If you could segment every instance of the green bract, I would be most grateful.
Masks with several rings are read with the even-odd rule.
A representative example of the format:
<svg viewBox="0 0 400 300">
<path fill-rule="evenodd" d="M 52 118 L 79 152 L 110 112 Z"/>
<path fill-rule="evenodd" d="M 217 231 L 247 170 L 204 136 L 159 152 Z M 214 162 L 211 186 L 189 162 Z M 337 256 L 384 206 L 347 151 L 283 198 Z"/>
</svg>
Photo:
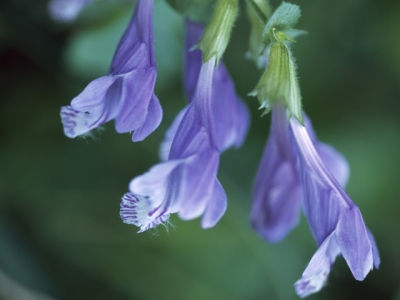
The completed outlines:
<svg viewBox="0 0 400 300">
<path fill-rule="evenodd" d="M 251 19 L 253 19 L 253 16 L 257 18 L 259 20 L 259 24 L 262 24 L 264 27 L 268 20 L 271 16 L 271 8 L 269 2 L 269 0 L 247 0 L 247 7 L 250 18 Z"/>
<path fill-rule="evenodd" d="M 251 30 L 249 38 L 249 54 L 251 58 L 256 64 L 260 68 L 265 67 L 265 62 L 264 53 L 266 49 L 266 46 L 262 38 L 263 34 L 263 30 L 267 21 L 271 14 L 271 10 L 270 8 L 269 1 L 265 0 L 247 0 L 247 14 L 249 19 L 251 23 Z"/>
<path fill-rule="evenodd" d="M 237 16 L 238 10 L 238 5 L 237 0 L 218 0 L 215 7 L 213 15 L 211 20 L 207 26 L 201 39 L 198 45 L 203 53 L 203 62 L 206 62 L 210 59 L 215 55 L 216 57 L 216 63 L 217 65 L 224 52 L 226 48 L 229 41 L 232 28 Z"/>
<path fill-rule="evenodd" d="M 304 124 L 301 106 L 301 95 L 297 78 L 295 62 L 287 46 L 282 42 L 277 41 L 272 44 L 268 60 L 268 67 L 260 79 L 254 91 L 249 95 L 257 96 L 262 108 L 265 108 L 265 113 L 268 113 L 276 102 L 284 102 L 288 113 L 288 117 L 293 116 L 301 123 Z"/>
<path fill-rule="evenodd" d="M 275 11 L 271 17 L 268 21 L 265 27 L 263 32 L 264 42 L 268 42 L 271 37 L 272 29 L 276 28 L 275 29 L 279 31 L 285 31 L 291 29 L 296 25 L 298 21 L 301 16 L 301 11 L 298 5 L 294 4 L 283 2 Z"/>
</svg>

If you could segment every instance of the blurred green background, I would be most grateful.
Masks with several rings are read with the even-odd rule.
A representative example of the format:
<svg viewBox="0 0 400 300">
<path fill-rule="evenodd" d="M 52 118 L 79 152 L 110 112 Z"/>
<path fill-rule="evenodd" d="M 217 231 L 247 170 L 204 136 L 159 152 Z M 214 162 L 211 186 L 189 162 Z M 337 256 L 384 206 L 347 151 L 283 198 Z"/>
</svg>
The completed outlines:
<svg viewBox="0 0 400 300">
<path fill-rule="evenodd" d="M 44 295 L 57 299 L 296 299 L 293 284 L 301 275 L 316 247 L 305 219 L 281 244 L 267 244 L 250 228 L 248 219 L 253 181 L 268 133 L 270 116 L 260 118 L 257 101 L 247 96 L 257 82 L 260 72 L 245 58 L 249 26 L 243 5 L 224 60 L 235 81 L 238 94 L 246 100 L 252 112 L 252 126 L 245 145 L 240 150 L 230 150 L 222 156 L 219 177 L 228 195 L 229 205 L 226 214 L 216 227 L 205 231 L 200 228 L 199 220 L 184 222 L 172 216 L 173 227 L 167 233 L 162 226 L 156 232 L 136 234 L 137 228 L 123 224 L 119 216 L 120 197 L 126 192 L 130 180 L 158 162 L 158 146 L 174 116 L 185 104 L 181 85 L 183 29 L 181 17 L 162 0 L 157 0 L 155 6 L 155 38 L 158 73 L 156 92 L 164 108 L 164 119 L 159 129 L 143 142 L 133 144 L 129 134 L 118 135 L 110 122 L 97 141 L 65 138 L 59 116 L 60 106 L 66 105 L 93 79 L 106 73 L 116 46 L 130 18 L 134 4 L 128 1 L 94 1 L 73 24 L 57 24 L 48 18 L 45 0 L 0 0 L 0 294 L 5 299 L 44 299 Z M 297 28 L 309 31 L 292 47 L 297 60 L 304 105 L 321 140 L 333 145 L 347 157 L 352 169 L 347 191 L 362 211 L 366 223 L 375 235 L 382 259 L 381 268 L 370 273 L 364 282 L 356 282 L 341 256 L 337 260 L 324 290 L 308 299 L 400 299 L 400 206 L 397 201 L 400 193 L 400 121 L 399 117 L 400 73 L 400 0 L 356 0 L 296 0 L 304 12 Z M 6 292 L 10 286 L 4 278 L 40 295 L 27 292 L 32 298 L 10 298 Z M 272 0 L 274 8 L 281 3 Z"/>
</svg>

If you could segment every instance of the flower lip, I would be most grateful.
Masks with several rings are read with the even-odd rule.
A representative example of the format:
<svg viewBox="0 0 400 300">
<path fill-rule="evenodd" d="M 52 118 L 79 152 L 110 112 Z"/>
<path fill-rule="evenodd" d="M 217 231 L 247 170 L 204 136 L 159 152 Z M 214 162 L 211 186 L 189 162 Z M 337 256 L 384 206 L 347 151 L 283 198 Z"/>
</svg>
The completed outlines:
<svg viewBox="0 0 400 300">
<path fill-rule="evenodd" d="M 128 224 L 132 224 L 140 227 L 139 233 L 155 227 L 162 224 L 168 220 L 170 215 L 161 213 L 155 217 L 153 216 L 159 208 L 159 207 L 155 209 L 151 212 L 147 213 L 146 208 L 148 205 L 149 198 L 145 196 L 136 195 L 132 193 L 126 193 L 122 198 L 120 206 L 120 216 L 124 223 Z"/>
</svg>

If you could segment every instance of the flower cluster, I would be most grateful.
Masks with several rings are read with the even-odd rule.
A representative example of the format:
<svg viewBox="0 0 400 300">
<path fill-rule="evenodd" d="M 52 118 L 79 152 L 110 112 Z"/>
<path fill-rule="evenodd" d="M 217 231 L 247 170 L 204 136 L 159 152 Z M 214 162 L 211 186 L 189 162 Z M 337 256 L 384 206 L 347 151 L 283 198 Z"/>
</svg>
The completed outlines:
<svg viewBox="0 0 400 300">
<path fill-rule="evenodd" d="M 256 96 L 266 113 L 272 111 L 270 134 L 255 181 L 251 219 L 252 227 L 268 242 L 279 242 L 298 224 L 300 211 L 304 212 L 318 247 L 302 276 L 295 284 L 296 293 L 302 298 L 320 290 L 325 283 L 336 257 L 342 254 L 356 280 L 363 280 L 373 267 L 378 268 L 380 260 L 374 237 L 364 223 L 360 210 L 344 191 L 349 175 L 349 167 L 344 157 L 333 148 L 318 141 L 309 119 L 302 109 L 301 96 L 294 59 L 289 45 L 305 31 L 293 29 L 302 14 L 298 6 L 284 2 L 272 13 L 266 0 L 247 0 L 247 10 L 252 26 L 249 44 L 249 57 L 260 67 L 266 69 L 251 95 Z M 170 215 L 176 213 L 183 221 L 201 217 L 202 228 L 214 227 L 227 210 L 227 196 L 217 177 L 220 155 L 230 147 L 240 147 L 244 141 L 249 127 L 250 115 L 245 103 L 236 95 L 234 84 L 222 61 L 238 11 L 238 0 L 217 0 L 212 17 L 207 26 L 187 18 L 185 22 L 185 60 L 184 83 L 187 104 L 176 117 L 165 135 L 160 147 L 160 162 L 130 182 L 129 191 L 122 198 L 120 215 L 124 223 L 136 225 L 142 232 L 168 222 Z M 61 118 L 65 135 L 71 138 L 85 134 L 114 118 L 116 131 L 120 133 L 133 132 L 132 141 L 141 141 L 157 128 L 162 119 L 162 109 L 154 91 L 157 73 L 154 51 L 153 24 L 153 0 L 138 0 L 134 14 L 117 48 L 108 75 L 95 79 L 67 106 L 61 107 Z M 56 20 L 72 20 L 89 1 L 51 0 L 50 9 Z"/>
</svg>

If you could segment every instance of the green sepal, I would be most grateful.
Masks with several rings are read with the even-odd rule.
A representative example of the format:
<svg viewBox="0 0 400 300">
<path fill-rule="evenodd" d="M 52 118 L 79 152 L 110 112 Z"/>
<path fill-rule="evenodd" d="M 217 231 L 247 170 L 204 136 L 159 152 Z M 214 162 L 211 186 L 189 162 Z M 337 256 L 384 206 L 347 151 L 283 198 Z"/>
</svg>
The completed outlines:
<svg viewBox="0 0 400 300">
<path fill-rule="evenodd" d="M 167 0 L 171 7 L 184 16 L 194 21 L 206 23 L 210 20 L 216 0 Z"/>
<path fill-rule="evenodd" d="M 215 7 L 213 15 L 211 20 L 208 24 L 198 45 L 203 53 L 203 63 L 207 62 L 210 59 L 214 56 L 216 56 L 216 65 L 218 63 L 224 53 L 230 38 L 231 31 L 234 23 L 236 19 L 238 12 L 238 0 L 218 0 Z"/>
<path fill-rule="evenodd" d="M 258 24 L 262 24 L 262 26 L 265 26 L 268 20 L 271 16 L 271 8 L 268 0 L 247 0 L 247 11 L 250 19 L 253 24 L 253 20 L 257 20 L 258 18 Z"/>
<path fill-rule="evenodd" d="M 304 124 L 304 119 L 302 114 L 301 95 L 298 82 L 295 62 L 288 47 L 282 42 L 273 42 L 271 48 L 268 60 L 268 67 L 260 79 L 254 91 L 249 95 L 257 96 L 262 108 L 264 108 L 266 114 L 270 111 L 275 103 L 279 102 L 283 102 L 287 109 L 288 117 L 294 116 L 301 124 Z"/>
<path fill-rule="evenodd" d="M 282 31 L 278 31 L 274 29 L 276 28 L 272 28 L 272 29 L 269 35 L 272 42 L 283 42 L 287 41 L 295 43 L 296 41 L 293 39 L 286 33 Z"/>
<path fill-rule="evenodd" d="M 264 42 L 267 43 L 271 37 L 271 33 L 274 28 L 278 31 L 282 32 L 293 28 L 298 22 L 301 16 L 301 11 L 299 6 L 297 5 L 285 2 L 282 3 L 275 11 L 270 18 L 265 26 L 263 33 Z"/>
<path fill-rule="evenodd" d="M 271 14 L 271 9 L 268 0 L 247 0 L 247 14 L 251 24 L 251 29 L 249 39 L 249 50 L 248 54 L 252 60 L 256 63 L 257 67 L 261 69 L 261 68 L 265 67 L 265 61 L 264 54 L 267 48 L 262 38 L 263 34 L 263 30 L 267 21 Z"/>
</svg>

